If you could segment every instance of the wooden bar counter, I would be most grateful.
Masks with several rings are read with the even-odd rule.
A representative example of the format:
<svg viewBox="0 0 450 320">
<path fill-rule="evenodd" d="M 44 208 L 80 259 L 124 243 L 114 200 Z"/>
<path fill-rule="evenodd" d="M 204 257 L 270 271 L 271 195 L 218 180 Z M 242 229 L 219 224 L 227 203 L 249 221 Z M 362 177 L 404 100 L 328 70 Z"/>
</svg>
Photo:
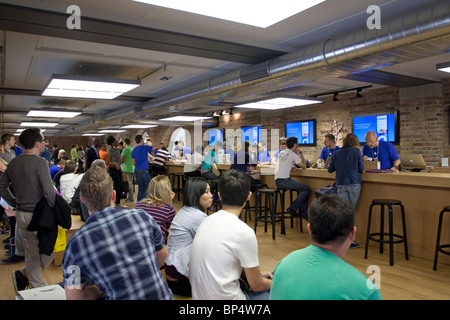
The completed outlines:
<svg viewBox="0 0 450 320">
<path fill-rule="evenodd" d="M 369 207 L 373 199 L 379 198 L 396 199 L 402 201 L 405 208 L 409 255 L 431 260 L 435 259 L 434 257 L 439 213 L 443 207 L 450 205 L 450 173 L 418 172 L 374 173 L 367 172 L 362 174 L 362 184 L 361 193 L 355 214 L 355 223 L 357 227 L 357 233 L 356 242 L 364 247 L 367 228 Z M 309 201 L 313 200 L 315 190 L 333 183 L 336 175 L 328 173 L 326 169 L 299 169 L 291 173 L 291 177 L 309 186 L 312 190 Z M 262 172 L 261 181 L 272 188 L 276 188 L 273 175 L 274 167 L 261 165 L 257 167 Z M 450 243 L 450 217 L 446 216 L 443 225 L 441 243 Z M 402 233 L 399 209 L 394 206 L 394 233 L 400 234 Z M 375 206 L 373 215 L 371 232 L 379 232 L 379 206 Z M 167 168 L 168 172 L 183 172 L 183 163 L 168 163 Z M 450 264 L 450 256 L 439 254 L 439 262 Z M 403 244 L 394 245 L 395 252 L 403 252 Z M 222 164 L 218 166 L 221 171 L 229 170 L 229 165 Z M 299 232 L 299 227 L 293 229 L 287 228 L 287 232 Z M 388 246 L 385 244 L 385 255 L 388 260 Z M 386 209 L 385 227 L 387 231 L 387 211 Z M 371 241 L 371 246 L 379 244 Z M 401 255 L 398 259 L 405 259 Z"/>
</svg>

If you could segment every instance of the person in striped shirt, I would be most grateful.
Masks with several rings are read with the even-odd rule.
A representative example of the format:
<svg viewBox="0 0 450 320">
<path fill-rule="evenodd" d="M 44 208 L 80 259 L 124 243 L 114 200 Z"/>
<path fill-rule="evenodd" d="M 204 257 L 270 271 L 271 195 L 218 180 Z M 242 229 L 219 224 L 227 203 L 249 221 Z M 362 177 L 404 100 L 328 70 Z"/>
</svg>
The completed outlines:
<svg viewBox="0 0 450 320">
<path fill-rule="evenodd" d="M 169 152 L 168 153 L 167 148 L 164 144 L 160 149 L 156 150 L 155 151 L 155 156 L 153 160 L 152 167 L 152 171 L 158 174 L 160 174 L 158 173 L 164 174 L 165 168 L 165 163 L 167 160 L 171 160 L 171 156 Z"/>
<path fill-rule="evenodd" d="M 172 205 L 172 201 L 174 196 L 168 176 L 160 175 L 153 178 L 150 182 L 148 188 L 148 193 L 147 197 L 137 202 L 134 206 L 135 209 L 141 209 L 152 216 L 159 226 L 160 226 L 165 242 L 167 242 L 168 230 L 176 213 Z"/>
</svg>

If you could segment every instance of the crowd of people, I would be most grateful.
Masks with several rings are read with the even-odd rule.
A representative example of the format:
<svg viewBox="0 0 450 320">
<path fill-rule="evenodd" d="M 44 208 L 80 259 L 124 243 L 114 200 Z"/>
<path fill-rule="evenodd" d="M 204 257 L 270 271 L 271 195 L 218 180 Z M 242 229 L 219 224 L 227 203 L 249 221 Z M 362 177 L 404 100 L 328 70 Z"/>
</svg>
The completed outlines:
<svg viewBox="0 0 450 320">
<path fill-rule="evenodd" d="M 39 129 L 26 129 L 18 136 L 22 152 L 15 153 L 16 146 L 13 136 L 4 135 L 1 139 L 3 150 L 0 156 L 0 194 L 7 207 L 14 208 L 14 213 L 8 217 L 11 235 L 15 240 L 15 253 L 8 263 L 25 260 L 25 267 L 13 273 L 13 282 L 16 292 L 29 286 L 33 288 L 48 285 L 42 274 L 55 255 L 40 254 L 37 234 L 27 229 L 37 204 L 43 197 L 52 208 L 57 197 L 61 197 L 75 210 L 75 203 L 79 203 L 85 223 L 68 241 L 62 264 L 65 291 L 67 299 L 173 299 L 173 293 L 197 299 L 381 299 L 378 289 L 367 285 L 367 277 L 342 260 L 355 239 L 354 215 L 361 188 L 361 173 L 365 171 L 357 137 L 349 132 L 344 139 L 342 148 L 337 147 L 332 135 L 325 136 L 324 146 L 316 166 L 322 166 L 330 156 L 328 172 L 336 172 L 337 194 L 318 198 L 309 203 L 310 187 L 292 178 L 290 172 L 308 167 L 296 137 L 280 138 L 280 149 L 271 156 L 265 144 L 260 142 L 257 149 L 246 140 L 239 150 L 228 150 L 233 160 L 229 170 L 217 173 L 218 155 L 227 145 L 217 144 L 203 148 L 199 145 L 193 152 L 179 141 L 175 157 L 184 158 L 184 173 L 188 179 L 183 191 L 183 205 L 177 213 L 173 205 L 174 192 L 170 181 L 164 170 L 165 162 L 173 156 L 163 144 L 156 150 L 141 134 L 134 137 L 135 147 L 127 137 L 120 143 L 112 136 L 107 137 L 106 144 L 98 137 L 86 151 L 74 144 L 69 154 L 55 146 L 51 148 Z M 311 246 L 289 254 L 272 271 L 261 271 L 258 257 L 258 242 L 254 231 L 239 216 L 260 178 L 254 174 L 257 164 L 273 164 L 275 168 L 274 182 L 278 188 L 299 190 L 299 194 L 286 210 L 292 215 L 301 216 L 308 221 L 308 230 L 311 235 Z M 369 149 L 389 168 L 399 168 L 393 149 L 376 140 L 369 131 L 367 137 Z M 210 215 L 205 214 L 217 196 L 221 203 L 221 209 Z M 133 208 L 120 206 L 121 199 L 133 203 Z M 335 278 L 337 272 L 345 272 L 345 277 Z M 317 260 L 313 267 L 309 262 L 312 257 Z M 138 188 L 135 202 L 134 181 Z"/>
</svg>

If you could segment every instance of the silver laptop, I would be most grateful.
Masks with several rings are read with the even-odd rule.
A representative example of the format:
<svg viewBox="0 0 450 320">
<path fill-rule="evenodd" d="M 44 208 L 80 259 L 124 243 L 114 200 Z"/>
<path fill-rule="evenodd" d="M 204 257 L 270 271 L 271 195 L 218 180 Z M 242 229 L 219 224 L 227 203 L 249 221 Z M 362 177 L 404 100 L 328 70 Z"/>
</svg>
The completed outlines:
<svg viewBox="0 0 450 320">
<path fill-rule="evenodd" d="M 425 168 L 427 167 L 421 154 L 398 154 L 402 167 L 407 168 Z"/>
</svg>

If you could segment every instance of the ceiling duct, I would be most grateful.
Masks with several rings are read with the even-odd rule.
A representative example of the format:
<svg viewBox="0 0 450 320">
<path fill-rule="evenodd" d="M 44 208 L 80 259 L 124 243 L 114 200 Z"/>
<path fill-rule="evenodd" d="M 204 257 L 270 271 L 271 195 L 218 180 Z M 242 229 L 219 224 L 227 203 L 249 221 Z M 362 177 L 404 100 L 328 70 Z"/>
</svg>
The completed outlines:
<svg viewBox="0 0 450 320">
<path fill-rule="evenodd" d="M 244 86 L 289 75 L 297 74 L 302 80 L 311 81 L 326 78 L 345 76 L 354 72 L 376 69 L 396 63 L 403 63 L 448 52 L 450 45 L 450 2 L 446 1 L 439 4 L 384 23 L 381 30 L 370 30 L 364 26 L 357 31 L 333 39 L 329 39 L 251 67 L 228 73 L 210 80 L 198 83 L 145 103 L 143 111 L 156 107 L 176 104 L 202 98 L 206 95 L 215 95 Z"/>
<path fill-rule="evenodd" d="M 252 81 L 264 78 L 269 76 L 269 63 L 267 60 L 266 62 L 254 65 L 241 70 L 240 75 L 240 79 L 242 83 L 246 83 Z"/>
</svg>

